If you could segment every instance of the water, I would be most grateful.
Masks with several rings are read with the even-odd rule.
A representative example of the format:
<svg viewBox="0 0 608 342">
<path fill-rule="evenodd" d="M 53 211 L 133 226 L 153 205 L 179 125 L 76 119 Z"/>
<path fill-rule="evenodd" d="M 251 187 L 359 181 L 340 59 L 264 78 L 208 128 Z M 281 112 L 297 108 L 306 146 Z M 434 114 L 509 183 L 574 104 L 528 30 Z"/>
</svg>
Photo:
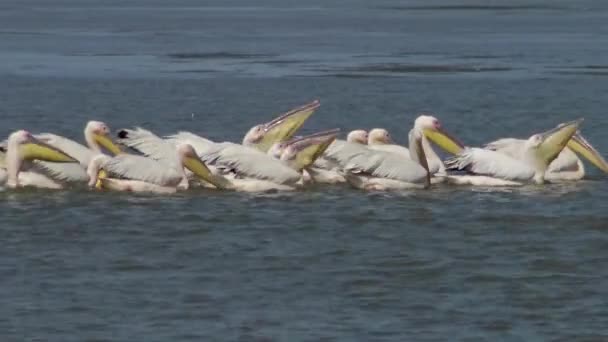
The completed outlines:
<svg viewBox="0 0 608 342">
<path fill-rule="evenodd" d="M 606 177 L 588 165 L 589 178 L 579 183 L 502 189 L 444 187 L 403 193 L 367 193 L 340 187 L 317 188 L 294 193 L 253 195 L 196 190 L 171 196 L 155 196 L 78 191 L 56 192 L 30 190 L 0 193 L 0 286 L 0 334 L 5 341 L 202 341 L 246 341 L 603 340 L 608 337 L 607 248 Z M 303 130 L 387 127 L 401 144 L 418 111 L 433 111 L 451 133 L 472 146 L 505 136 L 525 137 L 576 117 L 586 117 L 582 132 L 601 151 L 608 151 L 606 116 L 608 9 L 602 1 L 522 1 L 489 6 L 469 1 L 439 3 L 384 1 L 245 2 L 147 1 L 28 1 L 3 2 L 0 6 L 0 135 L 19 128 L 59 133 L 79 138 L 88 119 L 106 120 L 114 129 L 139 125 L 164 135 L 184 128 L 217 140 L 238 140 L 251 125 L 319 97 L 322 105 Z"/>
</svg>

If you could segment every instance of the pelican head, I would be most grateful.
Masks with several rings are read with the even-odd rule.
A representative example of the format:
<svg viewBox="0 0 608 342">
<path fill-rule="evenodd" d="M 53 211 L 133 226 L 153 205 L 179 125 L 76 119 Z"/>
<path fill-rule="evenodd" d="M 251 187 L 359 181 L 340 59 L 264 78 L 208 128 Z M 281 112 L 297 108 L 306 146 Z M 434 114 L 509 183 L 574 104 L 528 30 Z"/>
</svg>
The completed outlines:
<svg viewBox="0 0 608 342">
<path fill-rule="evenodd" d="M 352 143 L 356 143 L 366 145 L 368 142 L 369 137 L 367 132 L 364 130 L 352 130 L 347 136 L 347 141 Z"/>
<path fill-rule="evenodd" d="M 446 132 L 442 127 L 438 119 L 430 115 L 421 115 L 414 121 L 414 127 L 423 130 L 424 136 L 433 142 L 447 152 L 456 155 L 460 153 L 463 149 L 463 145 L 456 139 Z"/>
<path fill-rule="evenodd" d="M 102 147 L 104 148 L 113 155 L 121 154 L 120 148 L 114 143 L 110 137 L 110 130 L 108 126 L 104 123 L 99 121 L 89 121 L 85 127 L 84 133 L 86 142 L 91 149 L 97 152 L 101 152 Z"/>
<path fill-rule="evenodd" d="M 336 138 L 339 133 L 339 129 L 333 129 L 290 140 L 277 148 L 283 149 L 280 156 L 280 160 L 286 162 L 289 166 L 298 171 L 299 171 L 313 164 L 316 159 L 323 153 Z"/>
<path fill-rule="evenodd" d="M 193 147 L 190 144 L 185 143 L 181 144 L 178 144 L 176 148 L 179 159 L 184 167 L 193 172 L 196 176 L 205 181 L 218 187 L 220 186 L 215 180 L 211 171 L 206 165 L 200 158 Z"/>
<path fill-rule="evenodd" d="M 608 173 L 608 163 L 602 156 L 582 135 L 578 130 L 572 137 L 566 146 L 586 159 L 601 170 L 606 173 Z"/>
<path fill-rule="evenodd" d="M 394 144 L 390 135 L 386 129 L 378 128 L 373 128 L 369 133 L 367 144 L 370 145 Z"/>
<path fill-rule="evenodd" d="M 34 137 L 30 132 L 23 130 L 19 130 L 11 134 L 8 139 L 6 151 L 6 160 L 8 175 L 8 179 L 7 183 L 10 187 L 14 187 L 18 186 L 18 177 L 23 161 L 39 160 L 53 162 L 73 162 L 77 163 L 78 161 L 64 152 Z"/>
<path fill-rule="evenodd" d="M 559 154 L 568 143 L 577 131 L 582 119 L 577 120 L 561 124 L 554 128 L 543 133 L 532 135 L 525 143 L 525 158 L 532 164 L 535 169 L 534 182 L 543 184 L 545 172 L 549 165 Z"/>
<path fill-rule="evenodd" d="M 320 106 L 320 102 L 316 100 L 308 104 L 292 110 L 266 123 L 254 126 L 248 131 L 243 140 L 243 145 L 254 147 L 266 153 L 274 143 L 286 141 L 292 137 L 295 133 L 314 112 Z"/>
</svg>

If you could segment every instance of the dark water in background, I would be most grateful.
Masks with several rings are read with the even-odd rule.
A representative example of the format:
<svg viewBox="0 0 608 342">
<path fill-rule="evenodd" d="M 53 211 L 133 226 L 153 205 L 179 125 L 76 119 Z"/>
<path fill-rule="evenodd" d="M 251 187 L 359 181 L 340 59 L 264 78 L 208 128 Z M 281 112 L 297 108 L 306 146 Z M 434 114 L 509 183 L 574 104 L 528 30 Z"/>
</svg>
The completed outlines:
<svg viewBox="0 0 608 342">
<path fill-rule="evenodd" d="M 589 165 L 589 179 L 580 183 L 515 189 L 445 188 L 403 193 L 365 193 L 336 186 L 293 193 L 256 195 L 195 191 L 164 197 L 104 193 L 27 191 L 0 193 L 0 288 L 0 336 L 3 341 L 218 341 L 269 341 L 540 340 L 587 341 L 608 339 L 608 254 L 606 178 Z M 417 111 L 433 110 L 449 131 L 472 146 L 503 136 L 525 136 L 579 116 L 586 117 L 582 132 L 601 151 L 608 151 L 606 109 L 608 102 L 608 4 L 601 1 L 438 2 L 362 1 L 269 1 L 256 4 L 244 1 L 69 1 L 10 1 L 0 2 L 0 135 L 19 128 L 60 133 L 79 138 L 86 120 L 102 119 L 115 128 L 140 125 L 163 134 L 185 128 L 217 140 L 238 140 L 249 126 L 318 97 L 323 104 L 304 129 L 386 127 L 403 143 Z"/>
</svg>

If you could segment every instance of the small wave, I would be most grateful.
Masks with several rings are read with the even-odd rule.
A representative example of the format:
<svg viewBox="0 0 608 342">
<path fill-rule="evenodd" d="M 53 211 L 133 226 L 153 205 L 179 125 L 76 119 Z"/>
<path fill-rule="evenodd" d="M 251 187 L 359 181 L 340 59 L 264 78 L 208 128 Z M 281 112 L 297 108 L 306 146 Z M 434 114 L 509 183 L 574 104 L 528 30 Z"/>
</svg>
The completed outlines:
<svg viewBox="0 0 608 342">
<path fill-rule="evenodd" d="M 551 5 L 532 5 L 534 4 L 526 5 L 468 5 L 464 4 L 462 5 L 431 5 L 409 6 L 383 6 L 377 7 L 374 9 L 391 10 L 426 11 L 431 10 L 454 11 L 504 11 L 527 10 L 564 10 L 568 8 Z"/>
<path fill-rule="evenodd" d="M 487 66 L 467 65 L 437 64 L 411 64 L 389 63 L 385 63 L 383 64 L 375 64 L 344 68 L 336 70 L 326 69 L 316 70 L 323 72 L 335 72 L 340 75 L 355 73 L 393 73 L 397 74 L 410 73 L 467 73 L 512 71 L 514 68 L 503 66 Z"/>
<path fill-rule="evenodd" d="M 276 57 L 276 55 L 270 54 L 244 53 L 232 52 L 193 52 L 171 53 L 166 56 L 175 59 L 242 59 L 265 58 L 269 58 Z"/>
</svg>

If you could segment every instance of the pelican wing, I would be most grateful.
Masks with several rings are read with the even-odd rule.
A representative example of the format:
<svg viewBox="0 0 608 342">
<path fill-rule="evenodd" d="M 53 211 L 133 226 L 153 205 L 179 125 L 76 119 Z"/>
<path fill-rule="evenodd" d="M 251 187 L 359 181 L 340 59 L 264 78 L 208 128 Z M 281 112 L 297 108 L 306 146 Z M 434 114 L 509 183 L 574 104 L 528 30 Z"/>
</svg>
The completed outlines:
<svg viewBox="0 0 608 342">
<path fill-rule="evenodd" d="M 180 168 L 180 163 L 176 151 L 176 147 L 173 143 L 163 139 L 151 132 L 140 127 L 136 127 L 134 130 L 128 129 L 123 129 L 118 132 L 118 142 L 135 150 L 150 158 L 164 163 L 175 168 Z"/>
<path fill-rule="evenodd" d="M 366 145 L 357 144 L 341 140 L 337 140 L 330 145 L 322 156 L 325 159 L 331 161 L 335 163 L 341 167 L 343 167 L 355 156 L 369 152 L 369 150 Z"/>
<path fill-rule="evenodd" d="M 368 147 L 369 149 L 382 151 L 396 153 L 406 157 L 406 158 L 410 158 L 410 154 L 409 149 L 403 146 L 398 145 L 394 144 L 382 144 L 378 145 L 369 145 Z"/>
<path fill-rule="evenodd" d="M 86 172 L 86 169 L 81 166 L 81 164 L 73 163 L 56 163 L 36 160 L 31 162 L 31 167 L 30 171 L 41 173 L 46 175 L 56 181 L 71 183 L 83 183 L 88 181 L 89 177 Z"/>
<path fill-rule="evenodd" d="M 523 153 L 525 146 L 525 140 L 513 138 L 503 138 L 489 143 L 484 146 L 485 149 L 495 151 L 500 153 L 505 154 L 514 158 L 520 158 Z"/>
<path fill-rule="evenodd" d="M 245 177 L 271 181 L 278 184 L 292 184 L 297 182 L 301 177 L 300 173 L 292 169 L 278 160 L 256 149 L 245 146 L 232 143 L 218 143 L 209 148 L 206 153 L 201 156 L 204 162 L 214 166 L 220 169 L 228 170 L 235 173 L 240 176 Z"/>
<path fill-rule="evenodd" d="M 78 161 L 83 168 L 87 167 L 91 159 L 95 154 L 93 151 L 86 146 L 68 138 L 50 133 L 44 133 L 34 136 L 38 139 L 66 153 Z"/>
<path fill-rule="evenodd" d="M 487 144 L 484 148 L 505 154 L 519 160 L 523 154 L 525 144 L 525 140 L 512 138 L 503 138 Z M 565 147 L 560 153 L 556 159 L 551 162 L 548 169 L 549 172 L 573 171 L 578 169 L 578 164 L 579 160 L 576 154 L 572 150 L 567 147 Z"/>
<path fill-rule="evenodd" d="M 184 143 L 190 144 L 195 150 L 200 155 L 206 154 L 216 144 L 212 141 L 204 138 L 195 134 L 189 132 L 181 131 L 176 134 L 172 135 L 166 137 L 166 140 L 175 144 Z"/>
<path fill-rule="evenodd" d="M 411 183 L 420 183 L 425 181 L 427 177 L 427 171 L 419 164 L 412 160 L 395 153 L 382 151 L 373 151 L 369 150 L 364 152 L 353 155 L 346 164 L 345 171 L 353 173 L 363 173 L 368 174 L 374 177 L 391 179 Z"/>
<path fill-rule="evenodd" d="M 510 180 L 518 180 L 523 181 L 532 179 L 535 172 L 533 168 L 529 166 L 520 160 L 499 152 L 480 148 L 467 148 L 460 154 L 449 159 L 444 163 L 449 170 L 466 170 L 473 173 L 483 175 Z"/>
<path fill-rule="evenodd" d="M 178 170 L 167 163 L 142 156 L 122 154 L 109 159 L 102 163 L 101 168 L 108 172 L 110 177 L 137 180 L 162 186 L 177 186 L 183 178 L 183 174 Z"/>
</svg>

